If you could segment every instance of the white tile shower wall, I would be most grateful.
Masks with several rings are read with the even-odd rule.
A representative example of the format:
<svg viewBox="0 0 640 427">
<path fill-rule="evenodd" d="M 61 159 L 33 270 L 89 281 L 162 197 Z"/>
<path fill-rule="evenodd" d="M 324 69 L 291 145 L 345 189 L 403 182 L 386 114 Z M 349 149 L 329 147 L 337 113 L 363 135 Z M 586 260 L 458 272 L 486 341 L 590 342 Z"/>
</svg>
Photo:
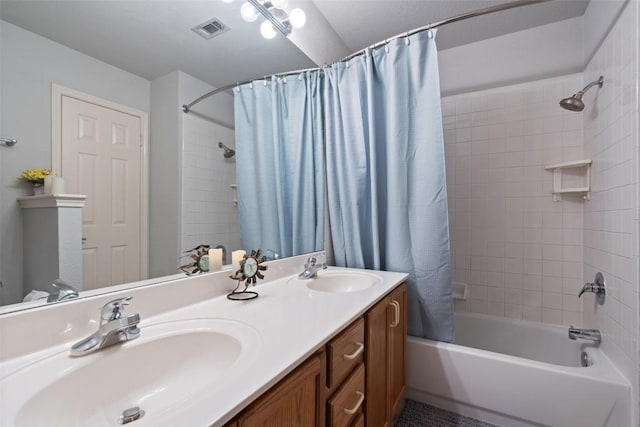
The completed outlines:
<svg viewBox="0 0 640 427">
<path fill-rule="evenodd" d="M 638 1 L 630 1 L 616 23 L 584 71 L 585 83 L 604 75 L 604 87 L 585 96 L 584 125 L 585 154 L 593 159 L 592 200 L 584 206 L 584 278 L 589 281 L 597 271 L 603 271 L 607 285 L 607 297 L 604 306 L 597 305 L 591 295 L 584 302 L 584 322 L 586 326 L 599 328 L 603 335 L 602 345 L 605 352 L 634 385 L 635 401 L 638 406 L 639 263 L 638 259 L 639 247 L 638 222 L 639 215 L 638 156 L 638 48 Z M 634 425 L 638 425 L 637 414 Z"/>
<path fill-rule="evenodd" d="M 235 158 L 224 159 L 223 150 L 218 147 L 219 140 L 230 147 L 235 147 L 235 138 L 233 130 L 193 116 L 185 115 L 183 125 L 183 142 L 182 211 L 182 237 L 181 242 L 183 252 L 200 244 L 209 244 L 213 247 L 220 244 L 224 245 L 227 250 L 227 263 L 231 262 L 230 257 L 231 251 L 240 247 L 238 218 L 238 210 L 233 204 L 234 191 L 229 187 L 236 182 L 235 167 Z"/>
<path fill-rule="evenodd" d="M 543 170 L 546 164 L 583 159 L 582 114 L 561 109 L 558 104 L 560 99 L 571 95 L 582 87 L 582 74 L 571 74 L 566 76 L 442 98 L 443 108 L 453 274 L 454 280 L 470 284 L 469 300 L 455 302 L 455 309 L 539 322 L 580 326 L 582 322 L 581 304 L 577 297 L 582 284 L 582 223 L 583 201 L 579 196 L 564 197 L 561 202 L 553 202 L 551 194 L 552 172 Z"/>
</svg>

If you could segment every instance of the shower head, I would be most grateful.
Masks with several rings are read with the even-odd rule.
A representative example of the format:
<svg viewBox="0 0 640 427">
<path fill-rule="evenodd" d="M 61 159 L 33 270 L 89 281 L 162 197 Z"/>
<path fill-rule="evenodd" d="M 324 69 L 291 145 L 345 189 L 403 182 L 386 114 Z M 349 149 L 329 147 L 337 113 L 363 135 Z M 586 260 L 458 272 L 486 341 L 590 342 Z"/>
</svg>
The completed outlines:
<svg viewBox="0 0 640 427">
<path fill-rule="evenodd" d="M 562 99 L 559 104 L 563 108 L 570 111 L 578 111 L 578 112 L 583 110 L 585 106 L 583 100 L 582 102 L 582 97 L 584 93 L 581 91 L 568 98 Z"/>
<path fill-rule="evenodd" d="M 227 159 L 232 158 L 235 154 L 235 150 L 231 149 L 221 142 L 219 142 L 218 145 L 218 147 L 224 149 L 224 153 L 223 155 L 225 159 Z"/>
<path fill-rule="evenodd" d="M 561 107 L 566 109 L 570 111 L 581 111 L 584 109 L 585 105 L 582 99 L 583 96 L 592 86 L 597 85 L 601 88 L 604 82 L 603 76 L 600 76 L 598 80 L 590 83 L 583 89 L 572 96 L 568 98 L 562 99 L 559 103 Z"/>
</svg>

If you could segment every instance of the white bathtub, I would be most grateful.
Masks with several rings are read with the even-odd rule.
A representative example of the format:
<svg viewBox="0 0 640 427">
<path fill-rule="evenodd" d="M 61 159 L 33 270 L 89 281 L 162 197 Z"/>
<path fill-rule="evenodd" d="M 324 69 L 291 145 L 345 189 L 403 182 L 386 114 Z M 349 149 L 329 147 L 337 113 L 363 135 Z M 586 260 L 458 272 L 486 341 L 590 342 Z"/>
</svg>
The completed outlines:
<svg viewBox="0 0 640 427">
<path fill-rule="evenodd" d="M 408 341 L 407 397 L 504 427 L 537 426 L 572 427 L 627 427 L 631 425 L 630 406 L 631 386 L 597 347 L 581 342 L 569 340 L 567 328 L 481 315 L 455 313 L 456 343 L 452 344 L 410 337 Z M 582 351 L 587 351 L 590 365 L 582 368 L 580 359 Z"/>
</svg>

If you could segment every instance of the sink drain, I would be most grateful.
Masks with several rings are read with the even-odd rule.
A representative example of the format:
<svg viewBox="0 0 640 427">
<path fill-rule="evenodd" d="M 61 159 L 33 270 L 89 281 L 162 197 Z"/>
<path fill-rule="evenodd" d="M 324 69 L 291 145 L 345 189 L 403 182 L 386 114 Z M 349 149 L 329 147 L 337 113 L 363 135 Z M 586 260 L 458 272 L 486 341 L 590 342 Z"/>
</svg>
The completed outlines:
<svg viewBox="0 0 640 427">
<path fill-rule="evenodd" d="M 586 367 L 590 366 L 590 361 L 587 352 L 583 351 L 581 354 L 581 363 L 582 367 Z"/>
<path fill-rule="evenodd" d="M 123 411 L 121 416 L 118 419 L 118 423 L 122 425 L 130 423 L 143 417 L 145 412 L 138 407 L 133 407 Z"/>
</svg>

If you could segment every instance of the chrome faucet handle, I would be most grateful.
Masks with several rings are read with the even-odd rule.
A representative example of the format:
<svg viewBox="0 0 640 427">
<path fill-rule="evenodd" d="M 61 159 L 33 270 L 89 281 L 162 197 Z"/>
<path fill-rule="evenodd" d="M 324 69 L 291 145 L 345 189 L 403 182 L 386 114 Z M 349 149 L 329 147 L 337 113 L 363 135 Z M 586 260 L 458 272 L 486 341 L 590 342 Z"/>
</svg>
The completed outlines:
<svg viewBox="0 0 640 427">
<path fill-rule="evenodd" d="M 58 291 L 50 294 L 47 299 L 47 302 L 55 302 L 78 297 L 78 291 L 70 285 L 62 280 L 58 279 L 53 281 L 54 282 L 50 285 Z"/>
<path fill-rule="evenodd" d="M 70 352 L 71 356 L 82 356 L 122 342 L 131 340 L 139 337 L 141 332 L 138 326 L 140 319 L 140 314 L 135 314 L 123 317 L 124 306 L 128 305 L 133 297 L 128 297 L 110 301 L 102 307 L 101 312 L 100 326 L 96 332 L 76 343 L 72 345 Z"/>
<path fill-rule="evenodd" d="M 326 259 L 324 254 L 319 254 L 317 255 L 321 257 L 321 262 L 320 264 L 316 255 L 314 255 L 310 256 L 305 264 L 305 268 L 318 267 L 318 269 L 320 268 L 325 269 L 327 268 Z"/>
<path fill-rule="evenodd" d="M 264 253 L 265 256 L 267 260 L 268 261 L 280 259 L 280 254 L 272 249 L 267 249 Z"/>
<path fill-rule="evenodd" d="M 304 271 L 298 275 L 299 278 L 305 280 L 317 277 L 317 272 L 322 269 L 326 269 L 327 267 L 325 260 L 324 254 L 317 254 L 322 258 L 322 262 L 320 264 L 316 255 L 310 256 L 307 260 L 304 267 Z"/>
<path fill-rule="evenodd" d="M 126 297 L 113 300 L 104 305 L 101 309 L 101 325 L 114 320 L 119 319 L 124 311 L 125 306 L 130 304 L 132 297 Z"/>
<path fill-rule="evenodd" d="M 326 255 L 324 253 L 320 254 L 320 255 L 322 262 L 321 267 L 322 269 L 326 269 L 327 267 L 326 259 Z"/>
<path fill-rule="evenodd" d="M 579 298 L 586 292 L 590 292 L 596 294 L 596 300 L 600 305 L 604 304 L 606 293 L 605 283 L 603 273 L 599 272 L 595 274 L 594 282 L 585 284 L 579 293 L 578 298 Z"/>
</svg>

